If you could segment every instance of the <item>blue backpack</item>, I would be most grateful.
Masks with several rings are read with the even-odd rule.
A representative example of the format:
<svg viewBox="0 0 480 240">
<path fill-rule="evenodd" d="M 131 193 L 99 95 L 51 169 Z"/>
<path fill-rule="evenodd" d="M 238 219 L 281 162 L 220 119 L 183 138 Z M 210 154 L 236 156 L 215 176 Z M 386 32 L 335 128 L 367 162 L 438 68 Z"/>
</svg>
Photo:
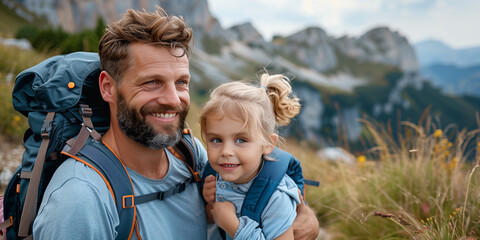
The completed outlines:
<svg viewBox="0 0 480 240">
<path fill-rule="evenodd" d="M 180 184 L 169 190 L 140 196 L 133 196 L 133 188 L 128 173 L 116 156 L 101 143 L 101 135 L 108 130 L 110 118 L 108 104 L 102 99 L 98 86 L 98 79 L 100 71 L 99 57 L 96 53 L 79 52 L 51 57 L 35 66 L 22 72 L 17 76 L 12 96 L 15 109 L 28 118 L 30 128 L 24 134 L 25 151 L 22 158 L 22 162 L 15 172 L 4 193 L 4 215 L 5 221 L 0 224 L 0 229 L 7 229 L 7 239 L 32 239 L 32 225 L 45 190 L 53 174 L 60 164 L 70 156 L 97 170 L 102 175 L 115 200 L 121 224 L 117 227 L 118 239 L 128 239 L 132 236 L 136 219 L 134 205 L 157 199 L 162 200 L 185 189 L 186 184 L 199 181 L 196 164 L 197 155 L 193 138 L 189 131 L 185 131 L 181 142 L 169 150 L 179 155 L 193 173 L 189 181 Z"/>
</svg>

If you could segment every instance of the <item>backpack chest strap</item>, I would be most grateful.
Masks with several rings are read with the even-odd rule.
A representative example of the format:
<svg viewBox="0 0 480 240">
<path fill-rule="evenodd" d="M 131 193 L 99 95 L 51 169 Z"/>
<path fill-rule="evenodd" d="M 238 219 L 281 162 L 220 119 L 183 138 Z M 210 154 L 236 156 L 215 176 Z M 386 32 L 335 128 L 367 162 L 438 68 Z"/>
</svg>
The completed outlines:
<svg viewBox="0 0 480 240">
<path fill-rule="evenodd" d="M 137 196 L 125 196 L 123 200 L 125 201 L 123 203 L 124 207 L 133 207 L 134 205 L 138 205 L 144 203 L 155 200 L 163 200 L 173 195 L 183 192 L 186 188 L 187 184 L 194 182 L 194 177 L 190 177 L 190 178 L 165 191 L 155 192 L 143 195 Z"/>
</svg>

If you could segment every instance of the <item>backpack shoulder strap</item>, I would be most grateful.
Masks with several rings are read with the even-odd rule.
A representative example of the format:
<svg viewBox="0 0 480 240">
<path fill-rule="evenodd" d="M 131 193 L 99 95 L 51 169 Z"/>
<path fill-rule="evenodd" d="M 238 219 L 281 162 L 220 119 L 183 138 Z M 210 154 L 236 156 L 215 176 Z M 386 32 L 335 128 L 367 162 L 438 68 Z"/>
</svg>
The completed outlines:
<svg viewBox="0 0 480 240">
<path fill-rule="evenodd" d="M 273 152 L 269 155 L 275 159 L 274 161 L 264 161 L 264 165 L 252 184 L 252 185 L 246 195 L 242 206 L 241 215 L 246 216 L 256 221 L 261 225 L 261 214 L 266 206 L 270 198 L 287 171 L 291 161 L 298 161 L 290 154 L 277 148 L 275 148 Z M 300 170 L 300 176 L 301 174 L 301 168 Z"/>
<path fill-rule="evenodd" d="M 113 152 L 110 151 L 103 143 L 89 139 L 83 147 L 83 148 L 79 150 L 77 156 L 72 155 L 68 153 L 68 149 L 65 149 L 62 153 L 75 159 L 82 162 L 93 169 L 103 178 L 115 201 L 120 220 L 120 224 L 116 229 L 118 234 L 116 239 L 130 239 L 133 233 L 136 220 L 136 210 L 134 200 L 134 189 L 129 175 L 126 169 Z"/>
<path fill-rule="evenodd" d="M 199 174 L 197 163 L 198 159 L 198 152 L 196 144 L 192 132 L 188 127 L 183 130 L 182 138 L 175 146 L 167 148 L 169 151 L 185 163 L 191 172 L 196 182 L 200 182 L 201 180 Z"/>
<path fill-rule="evenodd" d="M 37 213 L 37 209 L 38 191 L 42 173 L 48 146 L 50 141 L 52 130 L 52 123 L 56 112 L 49 112 L 46 117 L 43 125 L 41 131 L 42 142 L 38 153 L 35 162 L 33 169 L 30 176 L 30 183 L 28 187 L 23 208 L 19 226 L 19 236 L 25 237 L 28 236 L 33 222 L 34 217 Z M 29 174 L 21 172 L 25 175 L 29 175 Z"/>
</svg>

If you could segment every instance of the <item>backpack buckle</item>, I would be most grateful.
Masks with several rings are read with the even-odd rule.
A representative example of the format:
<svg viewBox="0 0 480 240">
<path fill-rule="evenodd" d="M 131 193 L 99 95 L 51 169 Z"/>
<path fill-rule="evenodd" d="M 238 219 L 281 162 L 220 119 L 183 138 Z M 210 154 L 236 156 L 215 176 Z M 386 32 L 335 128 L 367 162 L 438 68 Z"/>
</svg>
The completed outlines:
<svg viewBox="0 0 480 240">
<path fill-rule="evenodd" d="M 87 126 L 86 127 L 85 123 L 82 123 L 81 126 L 83 127 L 91 133 L 93 132 L 93 130 Z"/>
<path fill-rule="evenodd" d="M 82 116 L 91 117 L 92 115 L 92 109 L 87 106 L 82 104 L 83 105 L 80 105 L 79 111 Z"/>
<path fill-rule="evenodd" d="M 134 207 L 134 196 L 132 195 L 126 195 L 122 197 L 123 204 L 123 208 L 130 208 Z"/>
<path fill-rule="evenodd" d="M 45 119 L 41 129 L 41 137 L 45 139 L 45 138 L 49 138 L 53 128 L 53 120 L 51 120 Z"/>
<path fill-rule="evenodd" d="M 195 172 L 193 173 L 194 177 L 194 178 L 196 182 L 200 182 L 202 179 L 200 177 L 200 173 L 199 172 Z"/>
</svg>

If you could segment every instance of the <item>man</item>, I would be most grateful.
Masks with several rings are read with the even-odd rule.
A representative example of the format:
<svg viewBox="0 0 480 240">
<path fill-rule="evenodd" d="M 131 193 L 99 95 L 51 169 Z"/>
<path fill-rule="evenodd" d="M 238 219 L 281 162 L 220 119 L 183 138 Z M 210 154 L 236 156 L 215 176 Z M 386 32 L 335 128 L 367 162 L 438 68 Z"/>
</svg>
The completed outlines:
<svg viewBox="0 0 480 240">
<path fill-rule="evenodd" d="M 102 71 L 99 78 L 99 87 L 103 98 L 110 106 L 110 128 L 102 138 L 104 145 L 114 153 L 127 169 L 137 195 L 167 190 L 190 178 L 191 174 L 186 165 L 165 148 L 175 145 L 181 138 L 183 126 L 190 102 L 189 93 L 189 83 L 190 79 L 188 55 L 192 33 L 181 18 L 168 16 L 160 7 L 155 13 L 140 11 L 128 10 L 122 19 L 109 25 L 99 44 L 99 53 Z M 119 219 L 114 201 L 104 181 L 93 169 L 73 159 L 68 159 L 59 167 L 48 186 L 33 227 L 34 239 L 114 239 L 117 234 L 115 227 L 119 225 Z M 196 184 L 187 184 L 186 189 L 161 201 L 151 201 L 136 206 L 137 218 L 132 239 L 207 239 L 207 226 L 205 208 Z M 312 239 L 318 234 L 318 223 L 312 210 L 300 204 L 296 221 L 298 239 Z M 197 140 L 200 168 L 206 163 L 206 151 Z"/>
</svg>

